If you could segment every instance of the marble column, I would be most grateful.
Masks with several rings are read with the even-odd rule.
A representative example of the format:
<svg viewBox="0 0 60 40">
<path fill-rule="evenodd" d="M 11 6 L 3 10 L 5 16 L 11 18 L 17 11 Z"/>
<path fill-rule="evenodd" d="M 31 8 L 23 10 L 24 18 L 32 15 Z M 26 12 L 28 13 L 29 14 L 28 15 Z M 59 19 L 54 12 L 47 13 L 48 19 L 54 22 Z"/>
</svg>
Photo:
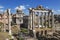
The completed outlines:
<svg viewBox="0 0 60 40">
<path fill-rule="evenodd" d="M 11 35 L 11 18 L 10 13 L 11 15 L 10 10 L 9 8 L 8 11 L 8 15 L 9 13 L 8 18 L 8 23 L 9 31 L 9 35 Z"/>
<path fill-rule="evenodd" d="M 32 28 L 34 31 L 35 25 L 35 12 L 33 10 L 32 15 Z"/>
<path fill-rule="evenodd" d="M 54 27 L 54 17 L 53 12 L 51 12 L 52 18 L 52 27 Z"/>
<path fill-rule="evenodd" d="M 40 17 L 39 12 L 37 12 L 38 16 L 38 28 L 40 24 Z"/>
<path fill-rule="evenodd" d="M 52 31 L 55 32 L 55 28 L 56 30 L 54 22 L 54 17 L 53 12 L 51 12 L 52 20 L 52 25 L 51 23 Z"/>
<path fill-rule="evenodd" d="M 36 32 L 34 28 L 35 28 L 35 12 L 33 10 L 32 15 L 32 24 L 33 30 L 34 38 L 36 38 Z"/>
<path fill-rule="evenodd" d="M 33 17 L 32 19 L 33 14 L 32 10 L 29 10 L 29 25 L 28 29 L 32 30 L 33 28 L 32 24 L 34 23 L 32 23 L 33 19 L 32 21 Z"/>
<path fill-rule="evenodd" d="M 4 32 L 6 32 L 6 22 L 5 19 L 7 19 L 4 17 Z M 5 15 L 4 15 L 5 16 Z"/>
<path fill-rule="evenodd" d="M 50 12 L 48 12 L 48 27 L 50 27 Z"/>
<path fill-rule="evenodd" d="M 47 29 L 47 13 L 45 11 L 45 26 Z"/>
<path fill-rule="evenodd" d="M 43 17 L 43 13 L 41 13 L 41 17 L 42 15 L 41 20 L 42 26 L 43 28 L 43 19 L 44 21 Z"/>
</svg>

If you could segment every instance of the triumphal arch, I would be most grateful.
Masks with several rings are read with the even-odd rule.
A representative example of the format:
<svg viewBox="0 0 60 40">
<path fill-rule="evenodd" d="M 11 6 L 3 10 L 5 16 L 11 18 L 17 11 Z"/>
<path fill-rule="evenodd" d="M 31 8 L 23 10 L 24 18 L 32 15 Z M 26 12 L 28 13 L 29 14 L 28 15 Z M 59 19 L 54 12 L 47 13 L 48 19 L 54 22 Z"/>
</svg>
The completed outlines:
<svg viewBox="0 0 60 40">
<path fill-rule="evenodd" d="M 33 31 L 34 37 L 36 37 L 36 33 L 39 32 L 40 35 L 45 35 L 43 36 L 50 34 L 52 34 L 54 30 L 53 27 L 54 29 L 54 18 L 53 11 L 49 9 L 42 7 L 44 6 L 39 6 L 36 8 L 29 8 L 29 25 L 28 29 L 32 31 Z"/>
</svg>

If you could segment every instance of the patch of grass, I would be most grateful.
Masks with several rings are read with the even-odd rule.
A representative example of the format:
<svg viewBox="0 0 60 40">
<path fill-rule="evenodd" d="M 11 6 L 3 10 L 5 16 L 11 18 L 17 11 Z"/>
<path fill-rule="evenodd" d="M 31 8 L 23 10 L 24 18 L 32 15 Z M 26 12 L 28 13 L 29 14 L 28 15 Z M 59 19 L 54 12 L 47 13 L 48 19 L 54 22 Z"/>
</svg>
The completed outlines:
<svg viewBox="0 0 60 40">
<path fill-rule="evenodd" d="M 26 33 L 28 33 L 28 30 L 25 28 L 21 28 L 21 32 Z"/>
</svg>

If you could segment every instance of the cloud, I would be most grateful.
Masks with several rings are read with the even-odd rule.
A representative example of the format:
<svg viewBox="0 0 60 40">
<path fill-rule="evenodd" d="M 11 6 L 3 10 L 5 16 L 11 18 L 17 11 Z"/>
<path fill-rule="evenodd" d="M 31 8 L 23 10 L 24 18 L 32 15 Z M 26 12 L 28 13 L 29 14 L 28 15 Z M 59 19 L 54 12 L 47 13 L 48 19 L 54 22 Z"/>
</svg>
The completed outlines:
<svg viewBox="0 0 60 40">
<path fill-rule="evenodd" d="M 26 7 L 22 5 L 19 6 L 14 9 L 17 9 L 22 10 L 26 9 Z"/>
<path fill-rule="evenodd" d="M 52 12 L 56 12 L 56 10 L 52 10 Z"/>
<path fill-rule="evenodd" d="M 54 14 L 60 14 L 60 10 L 52 10 Z"/>
<path fill-rule="evenodd" d="M 60 10 L 56 10 L 59 12 L 60 12 Z"/>
<path fill-rule="evenodd" d="M 47 5 L 46 8 L 49 8 Z"/>
<path fill-rule="evenodd" d="M 3 10 L 0 10 L 0 12 L 3 12 Z"/>
<path fill-rule="evenodd" d="M 25 6 L 29 6 L 31 5 L 27 5 Z"/>
<path fill-rule="evenodd" d="M 3 13 L 4 10 L 0 9 L 0 13 Z"/>
<path fill-rule="evenodd" d="M 18 7 L 14 8 L 17 9 L 18 9 Z"/>
<path fill-rule="evenodd" d="M 2 6 L 0 6 L 0 8 L 5 8 Z"/>
</svg>

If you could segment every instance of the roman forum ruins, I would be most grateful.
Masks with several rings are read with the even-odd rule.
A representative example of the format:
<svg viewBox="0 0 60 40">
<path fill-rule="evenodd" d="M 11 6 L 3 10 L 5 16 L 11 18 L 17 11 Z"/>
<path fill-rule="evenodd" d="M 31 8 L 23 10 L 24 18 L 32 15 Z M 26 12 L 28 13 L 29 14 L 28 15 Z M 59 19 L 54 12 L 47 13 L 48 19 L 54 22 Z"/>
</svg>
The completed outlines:
<svg viewBox="0 0 60 40">
<path fill-rule="evenodd" d="M 54 27 L 54 18 L 53 11 L 49 9 L 45 9 L 44 7 L 40 6 L 36 7 L 38 8 L 30 8 L 29 11 L 30 12 L 29 15 L 29 30 L 33 31 L 34 36 L 36 39 L 36 33 L 39 32 L 39 34 L 43 35 L 47 35 L 49 31 L 50 33 L 50 30 L 53 35 L 53 33 L 54 29 L 53 31 Z"/>
<path fill-rule="evenodd" d="M 32 31 L 34 35 L 35 39 L 36 38 L 36 34 L 38 31 L 40 35 L 44 35 L 44 36 L 50 33 L 53 34 L 54 30 L 55 30 L 54 27 L 55 27 L 54 24 L 54 15 L 52 10 L 44 8 L 43 6 L 39 6 L 36 8 L 29 8 L 29 14 L 27 18 L 28 18 L 28 25 L 27 23 L 28 27 L 28 30 Z M 16 12 L 16 16 L 15 14 L 16 19 L 16 23 L 19 27 L 17 28 L 20 28 L 20 24 L 21 24 L 25 23 L 23 21 L 23 16 L 27 16 L 23 14 L 22 15 L 22 11 L 18 9 Z M 10 36 L 12 34 L 11 29 L 12 15 L 11 17 L 10 9 L 8 9 L 7 12 L 8 15 L 9 13 L 8 18 L 8 22 L 7 20 L 8 23 L 8 25 L 9 29 L 8 27 Z M 5 23 L 4 25 L 4 31 L 5 29 Z M 13 13 L 13 15 L 14 15 L 14 14 Z M 17 20 L 17 18 L 18 18 L 18 19 Z"/>
</svg>

